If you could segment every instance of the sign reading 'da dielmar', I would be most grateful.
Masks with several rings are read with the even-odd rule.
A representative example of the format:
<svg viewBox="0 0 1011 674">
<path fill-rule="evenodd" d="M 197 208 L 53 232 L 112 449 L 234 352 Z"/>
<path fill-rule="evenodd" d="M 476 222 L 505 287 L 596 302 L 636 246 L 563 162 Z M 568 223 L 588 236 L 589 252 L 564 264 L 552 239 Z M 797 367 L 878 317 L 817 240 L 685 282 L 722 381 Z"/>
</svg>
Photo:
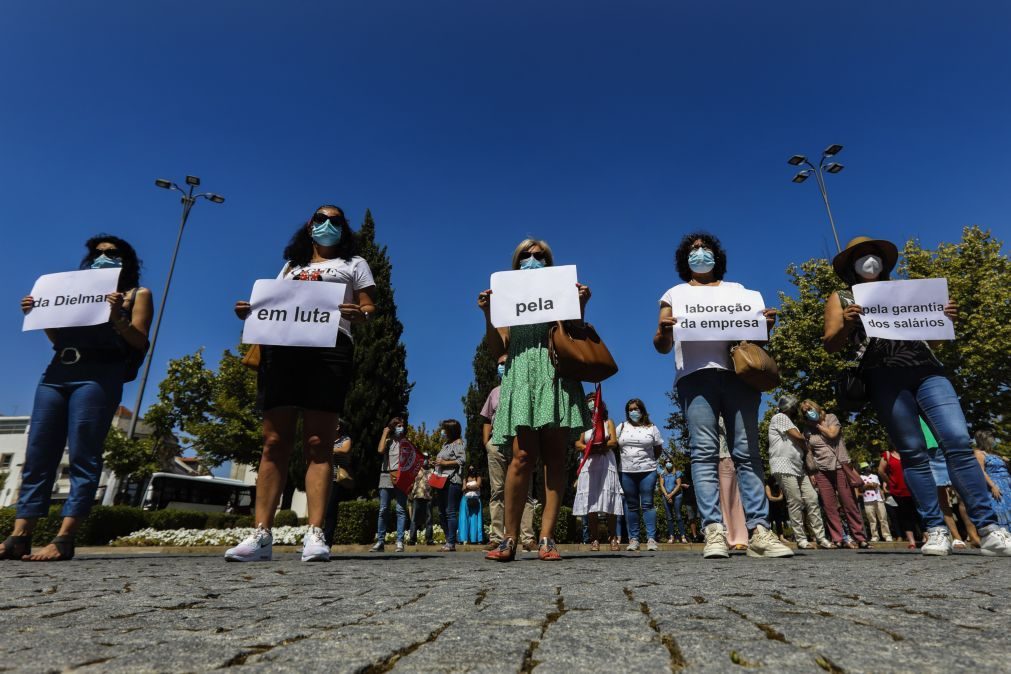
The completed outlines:
<svg viewBox="0 0 1011 674">
<path fill-rule="evenodd" d="M 242 342 L 252 344 L 321 347 L 333 347 L 336 343 L 341 315 L 338 307 L 345 302 L 346 285 L 337 283 L 284 280 L 257 280 L 254 284 L 250 300 L 251 310 L 244 324 Z"/>
<path fill-rule="evenodd" d="M 96 325 L 110 321 L 110 307 L 105 296 L 117 291 L 121 268 L 106 268 L 54 273 L 41 276 L 32 287 L 33 309 L 24 316 L 23 331 L 43 329 Z"/>
<path fill-rule="evenodd" d="M 573 320 L 582 318 L 578 293 L 576 265 L 526 270 L 506 271 L 492 274 L 490 281 L 492 293 L 490 300 L 490 320 L 495 327 L 504 327 L 542 323 L 563 320 Z"/>
<path fill-rule="evenodd" d="M 869 282 L 853 285 L 854 302 L 862 307 L 862 323 L 868 336 L 891 340 L 951 340 L 955 338 L 953 323 L 942 313 L 949 298 L 946 278 L 926 279 Z"/>
<path fill-rule="evenodd" d="M 736 284 L 732 286 L 679 286 L 670 295 L 673 316 L 678 320 L 675 326 L 677 340 L 683 341 L 735 341 L 742 340 L 763 341 L 768 338 L 767 321 L 763 314 L 765 307 L 763 298 L 759 292 L 745 289 Z"/>
</svg>

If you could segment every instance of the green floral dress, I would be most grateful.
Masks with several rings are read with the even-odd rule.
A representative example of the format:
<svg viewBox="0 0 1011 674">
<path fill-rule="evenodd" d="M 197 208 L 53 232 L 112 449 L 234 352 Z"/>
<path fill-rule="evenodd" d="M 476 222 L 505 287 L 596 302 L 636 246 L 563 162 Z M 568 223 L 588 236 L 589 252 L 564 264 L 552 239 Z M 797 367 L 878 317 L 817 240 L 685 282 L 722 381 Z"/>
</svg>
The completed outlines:
<svg viewBox="0 0 1011 674">
<path fill-rule="evenodd" d="M 548 347 L 548 332 L 553 323 L 531 325 L 515 326 L 510 329 L 509 349 L 500 392 L 500 403 L 495 415 L 491 443 L 498 446 L 508 446 L 520 427 L 529 427 L 533 429 L 552 428 L 567 428 L 573 438 L 591 426 L 591 416 L 587 407 L 581 381 L 555 378 L 555 370 L 550 361 Z"/>
</svg>

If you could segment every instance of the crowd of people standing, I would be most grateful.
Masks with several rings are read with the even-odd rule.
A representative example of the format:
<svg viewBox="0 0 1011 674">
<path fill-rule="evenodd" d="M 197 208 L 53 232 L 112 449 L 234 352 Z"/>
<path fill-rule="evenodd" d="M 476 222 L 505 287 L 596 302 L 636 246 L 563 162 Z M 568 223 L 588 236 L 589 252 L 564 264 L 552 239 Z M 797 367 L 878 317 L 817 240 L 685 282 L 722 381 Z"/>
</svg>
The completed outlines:
<svg viewBox="0 0 1011 674">
<path fill-rule="evenodd" d="M 685 235 L 674 256 L 679 283 L 661 295 L 653 345 L 658 354 L 673 354 L 676 398 L 686 421 L 689 465 L 678 468 L 641 398 L 628 400 L 617 425 L 578 380 L 557 375 L 550 353 L 549 323 L 497 328 L 491 321 L 492 290 L 480 291 L 476 301 L 485 318 L 485 345 L 498 365 L 501 380 L 482 409 L 490 494 L 489 561 L 510 562 L 524 549 L 549 562 L 562 559 L 554 535 L 567 484 L 569 451 L 590 453 L 577 478 L 574 514 L 585 518 L 591 549 L 599 549 L 600 516 L 604 516 L 609 548 L 637 551 L 644 536 L 647 551 L 658 549 L 657 494 L 667 516 L 667 541 L 701 538 L 704 558 L 727 558 L 734 548 L 763 559 L 794 556 L 785 541 L 787 512 L 796 547 L 867 547 L 876 540 L 903 537 L 929 555 L 946 555 L 969 539 L 986 555 L 1011 556 L 1008 507 L 1011 491 L 1006 463 L 995 453 L 993 435 L 977 433 L 975 450 L 956 393 L 928 342 L 868 338 L 851 288 L 862 282 L 888 280 L 899 253 L 892 242 L 858 237 L 833 259 L 833 268 L 847 286 L 826 300 L 823 346 L 828 352 L 849 351 L 859 360 L 867 395 L 893 445 L 881 455 L 876 474 L 869 464 L 854 468 L 845 444 L 842 416 L 814 401 L 783 396 L 769 426 L 769 478 L 758 446 L 761 393 L 735 372 L 729 341 L 685 341 L 676 337 L 675 295 L 684 288 L 744 289 L 725 278 L 728 257 L 718 238 L 705 232 Z M 339 485 L 350 469 L 351 431 L 340 419 L 351 379 L 354 348 L 352 324 L 366 322 L 381 308 L 374 304 L 375 281 L 367 262 L 355 253 L 355 237 L 341 208 L 326 204 L 297 229 L 284 251 L 279 279 L 341 283 L 347 290 L 333 347 L 262 346 L 257 378 L 257 405 L 263 416 L 263 450 L 258 469 L 254 533 L 224 554 L 229 561 L 260 561 L 272 558 L 272 527 L 298 431 L 306 454 L 307 530 L 302 548 L 302 561 L 329 560 Z M 146 350 L 152 307 L 150 292 L 140 287 L 136 254 L 121 238 L 102 236 L 89 240 L 82 268 L 123 267 L 118 291 L 109 295 L 110 322 L 89 328 L 46 331 L 57 353 L 38 387 L 14 531 L 0 547 L 0 558 L 53 561 L 73 558 L 73 534 L 92 503 L 101 466 L 101 446 L 123 389 Z M 396 551 L 417 540 L 419 529 L 431 541 L 431 507 L 437 504 L 448 553 L 461 542 L 483 541 L 482 467 L 468 465 L 462 425 L 451 418 L 440 423 L 444 447 L 421 469 L 436 474 L 404 485 L 393 482 L 407 424 L 402 416 L 388 422 L 375 450 L 382 456 L 375 552 L 385 551 L 388 510 L 396 512 Z M 32 555 L 29 544 L 36 519 L 46 512 L 60 453 L 69 441 L 73 485 L 60 534 L 42 551 Z M 554 265 L 554 252 L 544 240 L 525 239 L 512 251 L 512 270 L 534 270 Z M 532 478 L 538 465 L 543 466 L 543 497 L 539 532 L 533 532 Z M 585 317 L 591 288 L 577 283 L 580 311 Z M 250 302 L 242 300 L 233 309 L 240 320 L 250 316 Z M 777 311 L 764 309 L 766 334 L 775 328 Z M 956 321 L 958 305 L 949 301 L 943 312 Z M 595 412 L 605 420 L 602 435 L 593 425 Z M 22 311 L 32 311 L 33 297 L 22 299 Z"/>
</svg>

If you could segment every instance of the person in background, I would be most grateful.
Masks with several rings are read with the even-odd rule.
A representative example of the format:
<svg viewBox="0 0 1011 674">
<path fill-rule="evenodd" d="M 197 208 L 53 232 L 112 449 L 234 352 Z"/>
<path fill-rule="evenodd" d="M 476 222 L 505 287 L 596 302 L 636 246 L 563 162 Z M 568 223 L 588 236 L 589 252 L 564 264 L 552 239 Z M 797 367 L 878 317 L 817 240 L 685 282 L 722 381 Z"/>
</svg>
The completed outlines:
<svg viewBox="0 0 1011 674">
<path fill-rule="evenodd" d="M 323 528 L 326 544 L 331 547 L 334 543 L 334 536 L 338 519 L 339 505 L 344 490 L 340 485 L 340 480 L 347 480 L 350 476 L 352 444 L 349 427 L 343 419 L 338 419 L 337 431 L 332 451 L 333 478 L 327 505 L 325 520 Z"/>
<path fill-rule="evenodd" d="M 476 466 L 472 465 L 468 467 L 466 479 L 463 484 L 462 497 L 460 502 L 458 532 L 458 542 L 480 544 L 484 542 L 483 527 L 483 516 L 481 498 L 482 479 Z"/>
<path fill-rule="evenodd" d="M 723 417 L 732 440 L 732 456 L 737 472 L 748 528 L 752 533 L 748 554 L 757 557 L 789 557 L 795 554 L 769 530 L 768 507 L 764 489 L 764 475 L 758 440 L 758 415 L 761 393 L 747 385 L 736 373 L 730 358 L 731 343 L 724 341 L 683 341 L 675 339 L 675 326 L 680 317 L 675 315 L 672 307 L 679 290 L 686 287 L 718 287 L 744 290 L 742 285 L 723 281 L 727 266 L 727 256 L 718 238 L 706 233 L 693 233 L 683 237 L 675 255 L 677 272 L 683 283 L 669 289 L 661 298 L 657 328 L 653 336 L 654 349 L 663 355 L 675 351 L 675 389 L 688 426 L 694 484 L 706 539 L 703 558 L 729 558 L 729 548 L 719 505 L 719 461 L 718 418 Z M 769 331 L 775 322 L 776 310 L 767 308 L 764 313 Z"/>
<path fill-rule="evenodd" d="M 995 443 L 992 432 L 984 429 L 976 432 L 975 437 L 976 447 L 974 451 L 977 460 L 983 469 L 990 496 L 991 504 L 1000 525 L 1006 527 L 1011 527 L 1011 475 L 1006 461 L 993 451 Z"/>
<path fill-rule="evenodd" d="M 647 551 L 658 551 L 656 539 L 656 516 L 654 497 L 657 482 L 656 459 L 663 446 L 663 439 L 658 428 L 651 422 L 644 403 L 640 399 L 634 398 L 626 402 L 625 413 L 626 419 L 616 429 L 621 459 L 621 485 L 625 500 L 629 540 L 627 551 L 638 551 L 640 546 L 640 513 L 645 524 L 647 535 Z"/>
<path fill-rule="evenodd" d="M 681 487 L 682 503 L 689 542 L 699 542 L 700 538 L 698 520 L 698 510 L 692 478 L 691 464 L 690 460 L 681 472 Z"/>
<path fill-rule="evenodd" d="M 415 479 L 410 496 L 410 500 L 413 505 L 408 539 L 410 545 L 417 545 L 419 530 L 423 529 L 425 536 L 425 545 L 433 545 L 432 512 L 431 508 L 432 496 L 432 489 L 428 481 L 432 473 L 430 459 L 426 456 L 423 460 L 422 466 Z"/>
<path fill-rule="evenodd" d="M 879 478 L 872 470 L 869 462 L 862 462 L 859 466 L 862 480 L 864 484 L 861 491 L 865 515 L 871 543 L 881 540 L 888 542 L 893 541 Z"/>
<path fill-rule="evenodd" d="M 719 502 L 722 519 L 724 525 L 727 544 L 735 551 L 742 551 L 747 550 L 749 537 L 746 517 L 742 502 L 736 467 L 728 444 L 724 422 L 721 416 L 718 420 L 719 434 L 719 462 L 718 467 L 719 489 Z M 763 498 L 765 493 L 763 485 Z"/>
<path fill-rule="evenodd" d="M 441 525 L 446 535 L 446 542 L 440 551 L 445 552 L 456 552 L 459 508 L 463 484 L 462 473 L 466 458 L 465 446 L 462 437 L 462 427 L 459 421 L 449 418 L 440 423 L 440 430 L 445 443 L 435 459 L 435 470 L 438 475 L 447 477 L 445 485 L 442 489 L 436 490 L 439 505 Z M 481 482 L 478 478 L 478 490 Z"/>
<path fill-rule="evenodd" d="M 810 528 L 817 544 L 824 548 L 835 547 L 826 537 L 817 493 L 815 489 L 813 477 L 809 479 L 805 458 L 807 450 L 807 440 L 791 419 L 799 403 L 795 396 L 785 395 L 778 400 L 778 411 L 770 420 L 768 431 L 770 471 L 776 479 L 784 494 L 795 541 L 799 549 L 813 549 L 816 545 L 808 540 L 806 528 Z"/>
<path fill-rule="evenodd" d="M 766 494 L 770 507 L 769 511 L 770 515 L 771 528 L 779 537 L 782 542 L 786 543 L 785 530 L 788 518 L 784 493 L 778 484 L 774 476 L 770 474 L 766 479 Z"/>
<path fill-rule="evenodd" d="M 407 494 L 394 487 L 392 476 L 399 468 L 400 454 L 400 443 L 406 436 L 406 420 L 401 417 L 394 417 L 385 425 L 376 451 L 382 456 L 382 461 L 378 485 L 379 499 L 379 510 L 377 524 L 377 540 L 369 552 L 383 552 L 385 548 L 385 538 L 387 526 L 387 514 L 391 501 L 395 502 L 397 535 L 395 551 L 399 553 L 404 551 L 404 537 L 407 526 Z"/>
<path fill-rule="evenodd" d="M 946 526 L 951 533 L 953 550 L 964 550 L 968 545 L 961 539 L 956 514 L 956 507 L 960 509 L 959 520 L 965 509 L 959 500 L 957 507 L 952 502 L 952 496 L 950 492 L 954 489 L 949 474 L 944 454 L 925 420 L 921 416 L 919 422 L 926 444 L 926 450 L 929 456 L 929 463 L 932 476 L 937 487 L 937 499 Z M 979 547 L 979 537 L 975 528 L 966 516 L 963 522 L 966 529 L 968 539 L 975 547 Z"/>
<path fill-rule="evenodd" d="M 33 561 L 68 561 L 74 557 L 76 532 L 92 508 L 102 472 L 104 442 L 122 395 L 123 384 L 133 379 L 146 351 L 153 306 L 151 292 L 139 284 L 140 262 L 131 244 L 117 237 L 101 234 L 88 240 L 80 269 L 120 268 L 116 291 L 104 297 L 109 309 L 109 320 L 97 325 L 44 330 L 55 352 L 36 389 L 13 530 L 0 549 L 0 558 Z M 71 491 L 61 510 L 63 518 L 58 534 L 47 546 L 32 554 L 31 540 L 38 518 L 48 516 L 54 483 L 65 448 L 69 451 Z M 20 302 L 23 314 L 31 313 L 36 298 L 26 295 Z"/>
<path fill-rule="evenodd" d="M 507 468 L 512 456 L 511 445 L 500 447 L 490 443 L 495 416 L 500 402 L 501 385 L 497 385 L 490 392 L 480 412 L 485 421 L 482 428 L 482 436 L 488 459 L 490 532 L 487 550 L 495 550 L 500 546 L 504 536 L 505 523 L 504 491 Z M 533 530 L 533 519 L 534 511 L 532 499 L 528 497 L 524 506 L 520 522 L 520 543 L 524 551 L 533 551 L 536 547 L 536 540 Z M 496 370 L 500 382 L 505 373 L 507 356 L 503 353 L 498 359 Z"/>
<path fill-rule="evenodd" d="M 342 284 L 345 289 L 345 303 L 340 305 L 340 318 L 334 345 L 329 347 L 261 345 L 257 381 L 257 408 L 263 412 L 264 447 L 257 473 L 255 517 L 256 528 L 251 535 L 225 553 L 226 560 L 241 562 L 270 560 L 272 555 L 271 527 L 288 475 L 288 466 L 301 419 L 302 440 L 306 461 L 307 528 L 302 549 L 302 561 L 328 561 L 330 552 L 322 529 L 332 476 L 331 455 L 339 416 L 342 412 L 354 369 L 354 347 L 350 324 L 370 321 L 377 311 L 372 298 L 376 284 L 367 262 L 355 253 L 355 237 L 342 210 L 332 204 L 318 207 L 307 223 L 299 226 L 283 253 L 286 263 L 278 278 L 283 280 Z M 249 317 L 252 310 L 248 301 L 238 301 L 233 310 L 242 321 Z"/>
<path fill-rule="evenodd" d="M 988 556 L 1011 556 L 1011 532 L 999 525 L 988 496 L 986 482 L 971 449 L 967 423 L 955 390 L 929 345 L 922 341 L 868 338 L 862 324 L 863 308 L 855 302 L 851 287 L 862 282 L 887 281 L 899 257 L 896 246 L 888 241 L 856 237 L 832 261 L 837 274 L 850 288 L 830 295 L 825 307 L 823 345 L 831 353 L 850 347 L 859 360 L 868 397 L 902 457 L 907 484 L 912 492 L 929 538 L 921 550 L 924 555 L 947 555 L 952 553 L 952 534 L 945 525 L 919 420 L 921 413 L 940 445 L 950 476 L 981 539 L 981 552 Z M 949 300 L 944 307 L 944 315 L 954 322 L 958 317 L 958 305 Z"/>
<path fill-rule="evenodd" d="M 677 530 L 677 540 L 686 544 L 685 530 L 681 512 L 681 508 L 683 500 L 682 487 L 682 471 L 674 469 L 673 458 L 668 456 L 664 464 L 664 471 L 661 475 L 659 483 L 667 520 L 668 534 L 668 543 L 675 543 L 675 523 Z"/>
<path fill-rule="evenodd" d="M 885 500 L 892 499 L 896 502 L 895 511 L 898 528 L 892 528 L 894 537 L 904 537 L 907 542 L 907 549 L 916 549 L 917 514 L 916 506 L 911 493 L 906 484 L 901 458 L 896 449 L 892 448 L 883 452 L 878 465 L 878 475 L 884 480 L 884 487 L 888 495 Z"/>
<path fill-rule="evenodd" d="M 615 427 L 607 412 L 606 404 L 602 406 L 604 423 L 604 437 L 602 442 L 593 446 L 582 470 L 577 477 L 573 516 L 585 518 L 584 543 L 589 543 L 591 551 L 600 550 L 598 513 L 603 513 L 606 518 L 610 547 L 613 552 L 619 549 L 616 531 L 616 517 L 624 513 L 624 499 L 615 457 L 617 445 Z M 575 448 L 581 456 L 593 438 L 594 431 L 591 427 L 575 442 Z M 586 397 L 588 408 L 593 412 L 595 393 Z"/>
<path fill-rule="evenodd" d="M 506 478 L 505 495 L 505 536 L 500 546 L 486 555 L 487 559 L 504 562 L 513 561 L 523 511 L 529 497 L 529 484 L 534 467 L 539 458 L 544 466 L 545 494 L 537 556 L 544 562 L 562 559 L 553 537 L 567 481 L 566 462 L 569 446 L 591 423 L 581 382 L 557 377 L 549 352 L 549 331 L 554 322 L 498 329 L 491 323 L 490 312 L 493 299 L 490 289 L 478 295 L 478 305 L 485 317 L 485 344 L 494 359 L 507 354 L 502 384 L 499 409 L 495 417 L 491 442 L 497 446 L 513 445 L 513 455 Z M 546 242 L 527 238 L 517 246 L 512 257 L 512 269 L 529 271 L 553 265 L 553 252 Z M 591 294 L 588 286 L 576 284 L 583 315 Z"/>
<path fill-rule="evenodd" d="M 825 510 L 829 534 L 836 545 L 852 548 L 869 548 L 863 530 L 863 520 L 854 497 L 854 491 L 849 482 L 844 465 L 851 462 L 843 439 L 841 425 L 836 415 L 826 412 L 813 400 L 805 400 L 799 405 L 804 425 L 804 434 L 818 470 L 815 479 Z M 852 540 L 846 540 L 840 515 L 840 506 L 845 517 Z"/>
</svg>

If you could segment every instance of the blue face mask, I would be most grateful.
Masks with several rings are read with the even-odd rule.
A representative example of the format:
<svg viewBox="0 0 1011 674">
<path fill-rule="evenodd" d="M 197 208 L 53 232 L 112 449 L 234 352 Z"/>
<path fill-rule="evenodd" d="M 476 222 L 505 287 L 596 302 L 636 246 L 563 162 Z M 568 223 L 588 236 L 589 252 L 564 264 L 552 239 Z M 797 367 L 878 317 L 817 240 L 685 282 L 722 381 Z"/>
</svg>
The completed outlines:
<svg viewBox="0 0 1011 674">
<path fill-rule="evenodd" d="M 500 363 L 497 367 L 497 371 L 498 375 L 500 378 L 504 376 L 505 371 L 505 367 L 504 363 Z"/>
<path fill-rule="evenodd" d="M 520 264 L 520 269 L 522 270 L 539 269 L 545 267 L 545 263 L 543 260 L 539 260 L 532 256 L 530 256 L 523 259 Z"/>
<path fill-rule="evenodd" d="M 815 409 L 811 409 L 805 412 L 806 417 L 811 421 L 817 421 L 820 419 L 820 415 Z"/>
<path fill-rule="evenodd" d="M 673 468 L 673 464 L 671 463 L 667 463 L 666 466 L 665 466 L 667 470 L 672 470 Z"/>
<path fill-rule="evenodd" d="M 340 242 L 342 235 L 341 229 L 333 225 L 329 218 L 322 223 L 313 225 L 311 234 L 313 241 L 319 245 L 328 247 L 336 245 Z"/>
<path fill-rule="evenodd" d="M 633 422 L 633 423 L 637 423 L 641 420 L 642 416 L 641 412 L 638 410 L 633 410 L 629 412 L 629 420 Z"/>
<path fill-rule="evenodd" d="M 715 260 L 713 252 L 706 248 L 696 248 L 689 253 L 688 260 L 690 269 L 694 272 L 702 274 L 710 272 L 715 267 Z"/>
<path fill-rule="evenodd" d="M 122 261 L 119 259 L 109 257 L 101 253 L 99 256 L 95 258 L 91 265 L 91 269 L 118 268 L 122 267 Z"/>
<path fill-rule="evenodd" d="M 404 433 L 404 427 L 402 426 L 396 426 L 394 430 L 394 434 L 398 437 L 402 436 Z"/>
</svg>

